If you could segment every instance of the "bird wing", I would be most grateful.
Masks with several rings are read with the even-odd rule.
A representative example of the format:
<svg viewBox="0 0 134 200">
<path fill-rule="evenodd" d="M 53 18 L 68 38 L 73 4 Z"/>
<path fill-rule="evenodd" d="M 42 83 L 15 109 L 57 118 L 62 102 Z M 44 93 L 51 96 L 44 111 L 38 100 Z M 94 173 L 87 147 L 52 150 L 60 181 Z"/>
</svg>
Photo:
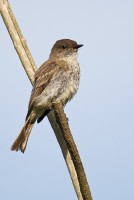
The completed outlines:
<svg viewBox="0 0 134 200">
<path fill-rule="evenodd" d="M 67 66 L 65 62 L 61 61 L 55 62 L 56 61 L 51 62 L 49 61 L 45 61 L 47 62 L 43 63 L 41 67 L 36 71 L 35 76 L 34 84 L 31 95 L 29 103 L 27 117 L 26 116 L 26 120 L 29 115 L 32 109 L 32 105 L 35 98 L 41 94 L 51 81 L 53 77 L 62 72 L 65 72 L 67 68 Z"/>
</svg>

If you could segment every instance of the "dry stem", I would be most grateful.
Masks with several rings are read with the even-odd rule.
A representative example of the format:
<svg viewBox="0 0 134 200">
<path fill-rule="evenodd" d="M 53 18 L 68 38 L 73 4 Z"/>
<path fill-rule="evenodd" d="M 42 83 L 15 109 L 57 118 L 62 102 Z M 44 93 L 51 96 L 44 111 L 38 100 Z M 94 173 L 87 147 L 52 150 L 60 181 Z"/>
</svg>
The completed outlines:
<svg viewBox="0 0 134 200">
<path fill-rule="evenodd" d="M 88 183 L 86 177 L 82 163 L 78 152 L 77 147 L 72 136 L 68 123 L 68 121 L 64 112 L 62 103 L 61 102 L 53 104 L 53 107 L 56 119 L 59 125 L 62 132 L 64 138 L 66 142 L 67 146 L 72 158 L 77 174 L 81 191 L 83 199 L 86 200 L 91 200 L 92 198 Z"/>
<path fill-rule="evenodd" d="M 27 75 L 33 85 L 34 78 L 34 74 L 37 68 L 35 64 L 31 54 L 27 46 L 26 41 L 23 36 L 18 25 L 14 15 L 8 2 L 8 0 L 0 0 L 0 12 L 2 16 L 4 22 L 6 26 L 12 40 L 17 53 L 27 74 Z M 77 168 L 75 165 L 75 159 L 73 162 L 70 153 L 68 149 L 67 141 L 65 141 L 65 140 L 62 133 L 61 125 L 58 124 L 55 117 L 55 113 L 54 114 L 53 110 L 48 114 L 48 118 L 51 125 L 55 133 L 55 134 L 60 146 L 67 165 L 70 174 L 76 193 L 79 200 L 92 200 L 92 198 L 89 190 L 89 197 L 85 198 L 85 196 L 82 191 L 80 180 L 79 176 L 76 175 L 80 174 L 76 171 L 75 167 Z M 86 183 L 86 187 L 88 187 L 88 183 Z M 58 113 L 57 109 L 56 113 Z M 86 177 L 84 173 L 85 179 Z M 67 133 L 71 134 L 70 132 Z M 63 112 L 62 109 L 61 112 Z M 59 112 L 60 114 L 60 109 Z"/>
</svg>

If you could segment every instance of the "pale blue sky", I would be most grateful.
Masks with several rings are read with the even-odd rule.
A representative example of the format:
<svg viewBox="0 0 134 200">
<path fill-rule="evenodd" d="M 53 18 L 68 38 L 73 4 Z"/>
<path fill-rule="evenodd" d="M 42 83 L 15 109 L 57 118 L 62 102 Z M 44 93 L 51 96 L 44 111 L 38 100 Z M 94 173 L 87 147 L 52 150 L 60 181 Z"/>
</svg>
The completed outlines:
<svg viewBox="0 0 134 200">
<path fill-rule="evenodd" d="M 104 0 L 66 1 L 61 0 L 57 1 L 36 1 L 26 0 L 20 1 L 10 0 L 11 6 L 37 65 L 40 66 L 48 57 L 53 43 L 58 39 L 69 38 L 85 45 L 79 50 L 79 60 L 81 68 L 81 82 L 79 90 L 76 96 L 66 107 L 65 111 L 67 114 L 72 132 L 80 153 L 94 200 L 134 200 L 134 1 L 130 0 L 118 0 L 108 1 Z M 18 200 L 29 199 L 36 200 L 53 199 L 72 200 L 77 199 L 61 152 L 47 118 L 39 125 L 36 124 L 32 132 L 25 154 L 18 153 L 10 151 L 10 147 L 13 141 L 20 131 L 25 119 L 30 93 L 32 88 L 13 46 L 10 38 L 3 22 L 0 17 L 0 63 L 1 67 L 0 80 L 0 108 L 1 112 L 0 121 L 1 128 L 0 147 L 0 199 L 6 200 L 11 199 Z"/>
</svg>

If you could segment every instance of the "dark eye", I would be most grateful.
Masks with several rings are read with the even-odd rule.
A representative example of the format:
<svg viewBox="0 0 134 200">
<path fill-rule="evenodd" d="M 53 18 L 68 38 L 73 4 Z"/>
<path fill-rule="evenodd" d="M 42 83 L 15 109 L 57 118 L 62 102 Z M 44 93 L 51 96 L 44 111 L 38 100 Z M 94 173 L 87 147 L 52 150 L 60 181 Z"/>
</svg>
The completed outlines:
<svg viewBox="0 0 134 200">
<path fill-rule="evenodd" d="M 61 47 L 64 49 L 67 47 L 65 45 Z"/>
</svg>

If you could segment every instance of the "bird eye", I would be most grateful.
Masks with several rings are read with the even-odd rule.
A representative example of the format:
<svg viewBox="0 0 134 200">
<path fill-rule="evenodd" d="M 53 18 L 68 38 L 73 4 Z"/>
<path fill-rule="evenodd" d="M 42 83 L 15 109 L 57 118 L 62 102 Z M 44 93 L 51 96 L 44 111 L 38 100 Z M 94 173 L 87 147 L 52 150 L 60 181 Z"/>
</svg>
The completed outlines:
<svg viewBox="0 0 134 200">
<path fill-rule="evenodd" d="M 67 47 L 65 45 L 61 47 L 64 49 Z"/>
</svg>

